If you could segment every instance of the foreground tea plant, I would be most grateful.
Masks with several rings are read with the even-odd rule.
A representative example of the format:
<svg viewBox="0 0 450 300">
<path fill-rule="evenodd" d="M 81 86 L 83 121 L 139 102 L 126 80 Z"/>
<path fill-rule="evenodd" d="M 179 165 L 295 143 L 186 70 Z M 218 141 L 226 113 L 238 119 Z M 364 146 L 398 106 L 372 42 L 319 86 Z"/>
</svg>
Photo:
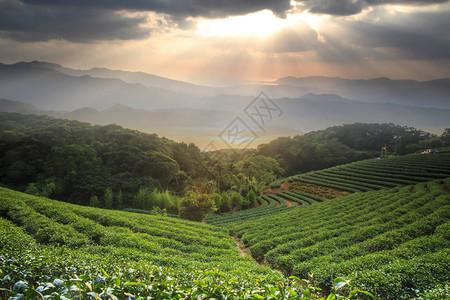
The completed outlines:
<svg viewBox="0 0 450 300">
<path fill-rule="evenodd" d="M 9 299 L 129 299 L 323 299 L 355 299 L 362 295 L 370 299 L 376 299 L 372 294 L 352 286 L 349 280 L 345 278 L 337 278 L 334 282 L 334 292 L 326 297 L 320 297 L 321 290 L 312 286 L 308 280 L 302 280 L 293 276 L 283 280 L 275 284 L 267 283 L 263 280 L 247 281 L 230 275 L 216 269 L 208 271 L 200 271 L 192 282 L 185 284 L 181 284 L 172 276 L 177 274 L 158 272 L 157 277 L 151 276 L 149 282 L 131 281 L 115 276 L 111 276 L 103 271 L 101 275 L 91 276 L 87 275 L 79 276 L 64 280 L 57 278 L 51 281 L 45 281 L 37 282 L 35 287 L 31 285 L 26 281 L 17 281 L 13 285 L 9 276 L 5 276 L 1 282 L 3 286 L 10 286 L 1 290 L 4 296 L 9 295 Z"/>
<path fill-rule="evenodd" d="M 323 293 L 308 282 L 294 277 L 286 278 L 279 272 L 257 264 L 254 260 L 240 256 L 235 243 L 226 230 L 205 224 L 167 217 L 105 210 L 74 205 L 28 195 L 0 187 L 0 299 L 168 299 L 319 299 Z M 352 291 L 342 290 L 347 297 L 355 296 Z"/>
</svg>

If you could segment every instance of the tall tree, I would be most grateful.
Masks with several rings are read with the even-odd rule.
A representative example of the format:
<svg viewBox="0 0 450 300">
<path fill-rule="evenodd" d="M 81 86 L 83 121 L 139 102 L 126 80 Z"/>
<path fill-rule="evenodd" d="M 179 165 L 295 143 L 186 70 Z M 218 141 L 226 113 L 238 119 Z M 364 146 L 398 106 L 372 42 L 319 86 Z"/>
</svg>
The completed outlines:
<svg viewBox="0 0 450 300">
<path fill-rule="evenodd" d="M 113 201 L 114 197 L 113 192 L 111 188 L 107 188 L 104 193 L 103 199 L 104 205 L 105 208 L 110 209 L 111 209 L 113 205 Z"/>
</svg>

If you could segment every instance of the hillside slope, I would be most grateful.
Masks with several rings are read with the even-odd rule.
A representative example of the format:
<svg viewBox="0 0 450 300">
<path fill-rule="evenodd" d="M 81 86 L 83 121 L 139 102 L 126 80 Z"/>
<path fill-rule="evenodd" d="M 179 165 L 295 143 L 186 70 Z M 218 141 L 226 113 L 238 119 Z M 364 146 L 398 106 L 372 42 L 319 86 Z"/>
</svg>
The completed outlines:
<svg viewBox="0 0 450 300">
<path fill-rule="evenodd" d="M 240 256 L 235 243 L 225 230 L 205 224 L 167 217 L 147 215 L 85 207 L 32 196 L 0 187 L 0 251 L 1 287 L 13 287 L 14 293 L 22 290 L 18 281 L 33 289 L 24 291 L 28 299 L 39 295 L 34 291 L 39 291 L 45 295 L 63 288 L 61 280 L 67 283 L 69 290 L 63 291 L 66 296 L 74 295 L 83 292 L 83 299 L 96 295 L 114 295 L 127 300 L 126 294 L 151 296 L 157 299 L 166 298 L 212 297 L 233 296 L 244 294 L 249 287 L 256 288 L 256 282 L 274 283 L 283 279 L 280 273 L 261 266 L 251 259 Z M 0 290 L 0 298 L 6 298 L 7 292 Z M 34 289 L 41 285 L 41 290 Z"/>
<path fill-rule="evenodd" d="M 210 224 L 225 226 L 230 226 L 234 223 L 240 223 L 244 221 L 258 219 L 265 216 L 279 214 L 294 209 L 349 195 L 350 193 L 370 191 L 410 185 L 435 179 L 444 179 L 450 176 L 450 155 L 441 154 L 433 155 L 411 155 L 379 159 L 368 159 L 321 170 L 310 172 L 276 180 L 267 187 L 259 200 L 263 204 L 258 207 L 231 213 L 210 215 L 207 220 Z M 273 201 L 273 205 L 265 205 L 265 201 Z"/>
<path fill-rule="evenodd" d="M 249 246 L 253 257 L 264 261 L 286 273 L 305 278 L 313 274 L 312 282 L 327 291 L 331 290 L 330 279 L 340 276 L 348 276 L 382 299 L 411 299 L 423 291 L 448 284 L 450 271 L 450 178 L 425 183 L 376 191 L 362 192 L 293 210 L 289 212 L 239 223 L 235 223 L 234 227 L 244 243 Z"/>
</svg>

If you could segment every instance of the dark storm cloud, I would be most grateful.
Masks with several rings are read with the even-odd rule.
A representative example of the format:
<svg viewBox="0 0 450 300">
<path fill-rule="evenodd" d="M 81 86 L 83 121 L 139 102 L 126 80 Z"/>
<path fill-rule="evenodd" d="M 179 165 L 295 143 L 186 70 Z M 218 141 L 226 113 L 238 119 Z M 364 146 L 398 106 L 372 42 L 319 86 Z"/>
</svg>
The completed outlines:
<svg viewBox="0 0 450 300">
<path fill-rule="evenodd" d="M 46 7 L 30 5 L 24 5 L 18 1 L 12 0 L 0 1 L 0 35 L 21 41 L 38 41 L 54 39 L 63 39 L 71 41 L 86 42 L 94 40 L 110 40 L 119 39 L 124 40 L 145 38 L 149 35 L 150 30 L 141 26 L 146 20 L 141 17 L 126 17 L 111 10 L 100 10 L 93 8 L 87 8 L 81 9 L 75 8 L 69 9 L 62 7 Z"/>
<path fill-rule="evenodd" d="M 22 41 L 38 41 L 54 39 L 62 39 L 81 42 L 91 42 L 101 40 L 121 40 L 142 39 L 148 37 L 152 30 L 163 30 L 167 27 L 178 26 L 186 29 L 195 25 L 189 17 L 197 17 L 214 18 L 245 14 L 266 9 L 273 11 L 277 16 L 283 16 L 291 7 L 289 0 L 129 0 L 0 0 L 0 36 Z M 360 39 L 361 47 L 369 47 L 370 43 L 382 44 L 387 42 L 388 47 L 401 48 L 414 44 L 412 55 L 425 53 L 431 56 L 441 56 L 446 54 L 440 49 L 446 49 L 447 41 L 437 41 L 433 31 L 431 37 L 421 33 L 425 43 L 420 50 L 414 42 L 418 34 L 401 28 L 370 24 L 349 22 L 340 24 L 349 36 Z M 335 15 L 350 15 L 359 13 L 364 8 L 386 4 L 405 4 L 418 6 L 436 3 L 446 3 L 450 0 L 297 0 L 304 5 L 300 8 L 315 13 Z M 275 41 L 278 46 L 274 48 L 274 52 L 300 51 L 312 48 L 316 44 L 305 45 L 307 39 L 291 39 L 287 33 L 280 35 L 280 41 Z M 119 13 L 118 11 L 139 12 L 159 12 L 166 21 L 159 25 L 155 21 L 152 29 L 147 27 L 148 19 L 136 15 Z M 447 27 L 436 28 L 436 32 L 441 32 L 443 28 L 449 28 L 447 20 L 441 20 L 442 25 Z M 337 40 L 333 47 L 337 52 L 342 41 Z M 432 49 L 430 45 L 440 45 L 439 49 Z M 315 40 L 309 32 L 309 41 Z M 367 39 L 367 35 L 374 36 L 373 40 Z M 417 20 L 405 20 L 416 24 Z M 429 28 L 429 24 L 423 23 L 424 27 Z M 421 27 L 414 28 L 420 32 Z M 355 25 L 360 28 L 350 28 Z"/>
<path fill-rule="evenodd" d="M 266 9 L 269 9 L 279 16 L 283 16 L 290 7 L 290 0 L 195 0 L 97 0 L 23 0 L 24 3 L 37 5 L 50 6 L 85 7 L 105 9 L 118 9 L 140 11 L 152 11 L 176 16 L 189 17 L 187 16 L 214 18 L 241 15 Z"/>
<path fill-rule="evenodd" d="M 383 17 L 378 21 L 353 21 L 343 20 L 338 23 L 336 28 L 331 28 L 330 33 L 332 32 L 335 37 L 345 37 L 340 39 L 346 43 L 345 48 L 353 47 L 363 49 L 373 49 L 382 48 L 387 50 L 390 54 L 403 59 L 450 59 L 450 34 L 447 32 L 450 27 L 450 9 L 433 12 L 418 12 L 407 14 L 392 14 L 382 13 Z M 373 18 L 377 16 L 375 12 Z M 330 40 L 333 38 L 328 36 Z"/>
<path fill-rule="evenodd" d="M 308 10 L 312 13 L 345 16 L 357 14 L 366 8 L 380 5 L 393 4 L 411 5 L 418 6 L 429 5 L 433 4 L 446 3 L 450 0 L 301 0 L 296 2 L 304 4 L 304 8 Z"/>
<path fill-rule="evenodd" d="M 358 21 L 341 19 L 329 24 L 321 33 L 324 38 L 323 42 L 315 44 L 314 49 L 323 61 L 330 62 L 351 62 L 369 60 L 413 60 L 420 59 L 425 60 L 450 59 L 450 34 L 446 31 L 450 26 L 450 8 L 434 12 L 417 12 L 406 14 L 398 13 L 390 14 L 380 7 L 372 13 Z"/>
<path fill-rule="evenodd" d="M 444 59 L 450 59 L 450 35 L 447 30 L 450 26 L 450 7 L 444 8 L 437 11 L 418 11 L 407 13 L 393 13 L 382 7 L 377 7 L 371 12 L 362 17 L 358 21 L 346 19 L 336 19 L 321 26 L 319 31 L 321 38 L 307 25 L 300 26 L 301 31 L 290 28 L 274 33 L 263 50 L 270 52 L 299 52 L 312 51 L 319 57 L 321 61 L 343 63 L 370 60 L 392 60 L 423 59 L 427 60 Z"/>
<path fill-rule="evenodd" d="M 352 15 L 360 12 L 365 6 L 365 1 L 341 0 L 320 0 L 318 1 L 303 1 L 307 8 L 308 7 L 310 12 L 315 13 L 323 14 L 340 15 Z"/>
<path fill-rule="evenodd" d="M 20 41 L 37 41 L 55 39 L 63 39 L 71 41 L 88 42 L 99 40 L 125 40 L 146 38 L 150 33 L 150 29 L 143 26 L 148 21 L 144 18 L 116 13 L 121 10 L 134 12 L 139 11 L 163 13 L 167 16 L 167 26 L 176 26 L 186 28 L 193 25 L 186 18 L 190 16 L 195 17 L 201 16 L 209 18 L 224 17 L 234 15 L 241 15 L 266 9 L 272 10 L 277 16 L 283 16 L 290 7 L 290 0 L 254 0 L 250 1 L 230 0 L 140 0 L 133 1 L 127 0 L 38 0 L 0 0 L 0 35 Z M 156 23 L 155 27 L 161 28 Z"/>
</svg>

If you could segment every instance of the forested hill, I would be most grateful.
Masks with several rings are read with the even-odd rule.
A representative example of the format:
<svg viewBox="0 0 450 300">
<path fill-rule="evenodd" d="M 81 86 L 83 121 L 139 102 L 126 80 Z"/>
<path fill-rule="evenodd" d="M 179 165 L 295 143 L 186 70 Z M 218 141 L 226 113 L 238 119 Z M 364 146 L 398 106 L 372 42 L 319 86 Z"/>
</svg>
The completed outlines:
<svg viewBox="0 0 450 300">
<path fill-rule="evenodd" d="M 257 197 L 265 186 L 281 176 L 288 176 L 313 170 L 318 170 L 364 159 L 379 155 L 381 146 L 387 145 L 388 153 L 403 154 L 434 147 L 450 145 L 450 128 L 440 137 L 422 131 L 392 124 L 366 124 L 358 123 L 333 127 L 301 136 L 279 138 L 269 143 L 238 153 L 223 150 L 219 153 L 203 153 L 193 144 L 178 143 L 167 139 L 114 125 L 103 126 L 42 116 L 13 113 L 0 113 L 0 185 L 31 194 L 78 204 L 114 209 L 133 208 L 152 210 L 155 206 L 174 214 L 180 214 L 184 211 L 190 211 L 186 217 L 198 220 L 215 211 L 225 212 L 255 206 Z"/>
<path fill-rule="evenodd" d="M 386 154 L 404 155 L 431 148 L 450 146 L 450 128 L 446 129 L 440 136 L 410 127 L 401 126 L 389 123 L 380 124 L 376 123 L 356 123 L 330 127 L 324 130 L 310 132 L 304 135 L 291 137 L 281 137 L 266 144 L 259 145 L 256 153 L 262 155 L 275 158 L 288 176 L 309 171 L 323 169 L 338 165 L 373 157 L 380 155 L 382 146 L 386 146 Z"/>
<path fill-rule="evenodd" d="M 201 170 L 200 164 L 202 155 L 199 149 L 193 144 L 188 145 L 171 141 L 153 134 L 147 134 L 113 125 L 103 126 L 94 126 L 84 123 L 41 116 L 0 113 L 0 184 L 22 191 L 31 190 L 35 193 L 61 200 L 86 205 L 92 195 L 103 195 L 105 190 L 109 188 L 122 194 L 117 201 L 125 201 L 122 205 L 128 207 L 129 203 L 140 187 L 167 189 L 169 184 L 175 184 L 175 176 L 186 178 L 190 176 L 196 177 Z"/>
</svg>

